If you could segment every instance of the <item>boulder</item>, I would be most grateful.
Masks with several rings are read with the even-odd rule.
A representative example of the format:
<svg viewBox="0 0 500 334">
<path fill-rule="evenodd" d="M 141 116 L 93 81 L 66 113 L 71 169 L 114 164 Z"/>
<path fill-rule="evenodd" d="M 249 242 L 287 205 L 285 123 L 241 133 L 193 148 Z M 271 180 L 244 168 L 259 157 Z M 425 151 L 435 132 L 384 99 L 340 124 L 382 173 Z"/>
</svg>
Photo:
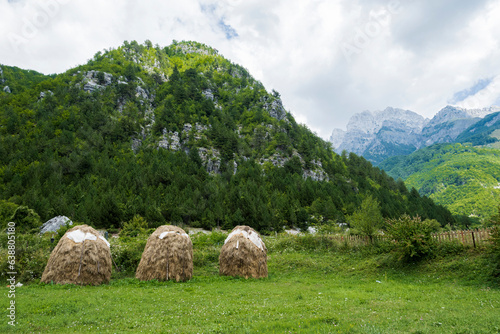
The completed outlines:
<svg viewBox="0 0 500 334">
<path fill-rule="evenodd" d="M 41 229 L 40 234 L 43 234 L 49 232 L 57 232 L 62 226 L 69 225 L 71 226 L 73 224 L 71 220 L 68 217 L 64 216 L 57 216 L 49 220 L 41 226 Z"/>
</svg>

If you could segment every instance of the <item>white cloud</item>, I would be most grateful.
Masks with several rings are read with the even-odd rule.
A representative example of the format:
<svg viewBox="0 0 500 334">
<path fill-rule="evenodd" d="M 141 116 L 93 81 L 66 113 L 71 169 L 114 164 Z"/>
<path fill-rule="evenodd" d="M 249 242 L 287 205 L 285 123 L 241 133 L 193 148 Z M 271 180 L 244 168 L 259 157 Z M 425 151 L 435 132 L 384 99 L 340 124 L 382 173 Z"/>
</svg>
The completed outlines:
<svg viewBox="0 0 500 334">
<path fill-rule="evenodd" d="M 151 41 L 163 46 L 170 44 L 172 40 L 195 40 L 212 46 L 232 61 L 245 67 L 269 89 L 275 89 L 281 93 L 284 104 L 295 116 L 324 138 L 328 137 L 333 128 L 344 127 L 351 115 L 366 109 L 374 110 L 392 106 L 412 110 L 430 118 L 459 92 L 468 89 L 482 79 L 495 78 L 488 87 L 468 98 L 478 104 L 494 103 L 500 95 L 497 84 L 500 73 L 500 1 L 432 0 L 413 1 L 393 0 L 314 0 L 310 1 L 292 0 L 226 0 L 146 1 L 48 0 L 0 1 L 0 63 L 33 69 L 46 73 L 60 72 L 85 62 L 100 50 L 121 45 L 124 40 Z M 351 46 L 350 53 L 346 53 L 345 45 Z"/>
</svg>

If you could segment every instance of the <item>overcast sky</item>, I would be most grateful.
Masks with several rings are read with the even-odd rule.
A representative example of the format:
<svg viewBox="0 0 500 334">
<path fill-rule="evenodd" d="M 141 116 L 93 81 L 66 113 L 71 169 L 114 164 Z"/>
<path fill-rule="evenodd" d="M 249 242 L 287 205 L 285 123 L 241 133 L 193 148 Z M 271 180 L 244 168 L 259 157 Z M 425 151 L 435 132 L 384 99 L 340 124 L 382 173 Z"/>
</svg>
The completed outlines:
<svg viewBox="0 0 500 334">
<path fill-rule="evenodd" d="M 161 46 L 167 46 L 174 40 L 196 40 L 218 49 L 223 56 L 243 66 L 269 90 L 274 89 L 281 93 L 284 106 L 299 120 L 326 140 L 334 128 L 345 128 L 350 115 L 366 110 L 381 110 L 388 106 L 408 109 L 430 118 L 447 104 L 476 108 L 500 104 L 500 1 L 474 0 L 275 0 L 163 0 L 0 0 L 0 64 L 36 70 L 46 74 L 63 72 L 90 59 L 97 51 L 121 45 L 125 40 L 143 42 L 148 39 Z"/>
</svg>

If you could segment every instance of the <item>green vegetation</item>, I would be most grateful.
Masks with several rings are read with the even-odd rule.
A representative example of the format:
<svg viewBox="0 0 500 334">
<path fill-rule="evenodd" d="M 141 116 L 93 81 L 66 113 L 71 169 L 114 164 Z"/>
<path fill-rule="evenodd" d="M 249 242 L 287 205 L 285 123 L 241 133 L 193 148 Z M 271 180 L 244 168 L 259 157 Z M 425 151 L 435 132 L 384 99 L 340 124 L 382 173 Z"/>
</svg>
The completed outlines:
<svg viewBox="0 0 500 334">
<path fill-rule="evenodd" d="M 360 208 L 355 211 L 347 220 L 351 226 L 357 230 L 361 234 L 369 237 L 371 241 L 373 241 L 373 237 L 377 234 L 381 226 L 383 219 L 380 210 L 380 204 L 370 196 L 366 197 L 361 204 Z"/>
<path fill-rule="evenodd" d="M 429 220 L 421 221 L 420 217 L 415 217 L 413 218 L 407 215 L 405 215 L 398 219 L 388 219 L 386 223 L 387 233 L 390 239 L 394 241 L 394 247 L 400 255 L 399 258 L 407 262 L 412 261 L 417 261 L 425 257 L 433 254 L 435 244 L 430 233 L 435 232 L 436 228 L 439 228 L 439 223 Z"/>
<path fill-rule="evenodd" d="M 116 332 L 215 333 L 281 333 L 285 332 L 308 333 L 492 333 L 500 331 L 500 292 L 490 277 L 491 267 L 487 258 L 472 249 L 454 247 L 454 254 L 436 250 L 436 256 L 418 264 L 397 262 L 396 255 L 386 253 L 388 245 L 350 247 L 323 236 L 293 236 L 281 235 L 263 238 L 268 248 L 269 278 L 257 280 L 218 276 L 218 253 L 226 235 L 218 233 L 206 235 L 200 233 L 192 237 L 195 255 L 194 279 L 184 283 L 150 281 L 144 282 L 115 273 L 110 285 L 90 286 L 31 284 L 16 289 L 16 332 L 49 332 L 53 333 L 76 332 L 89 332 L 112 333 Z M 4 321 L 0 326 L 0 331 L 7 332 L 13 329 Z M 6 310 L 8 299 L 0 300 L 0 307 Z"/>
<path fill-rule="evenodd" d="M 439 221 L 442 225 L 454 224 L 454 219 L 448 210 L 427 198 L 411 192 L 365 160 L 352 154 L 340 156 L 332 152 L 330 145 L 299 124 L 283 108 L 279 94 L 274 91 L 270 93 L 243 68 L 228 61 L 210 47 L 194 42 L 175 42 L 164 49 L 147 41 L 143 45 L 128 41 L 118 48 L 99 52 L 86 64 L 54 76 L 31 77 L 32 72 L 20 70 L 27 80 L 20 76 L 7 79 L 25 88 L 22 93 L 0 94 L 0 200 L 34 209 L 43 222 L 59 214 L 99 228 L 118 229 L 138 215 L 145 218 L 150 229 L 169 222 L 197 227 L 229 229 L 243 222 L 264 233 L 279 231 L 288 225 L 304 228 L 312 224 L 319 226 L 345 222 L 346 217 L 359 208 L 364 198 L 371 195 L 379 204 L 383 217 L 395 218 L 405 213 Z M 6 74 L 9 68 L 2 66 Z"/>
<path fill-rule="evenodd" d="M 499 210 L 497 215 L 496 215 L 491 219 L 492 227 L 491 233 L 492 245 L 491 254 L 492 252 L 492 258 L 491 260 L 494 265 L 494 270 L 493 275 L 496 277 L 500 277 L 500 205 L 498 210 Z"/>
<path fill-rule="evenodd" d="M 0 98 L 4 98 L 11 94 L 20 94 L 25 97 L 29 97 L 29 94 L 21 94 L 26 92 L 35 87 L 42 82 L 54 77 L 56 76 L 54 75 L 47 76 L 32 70 L 27 70 L 21 69 L 17 67 L 6 66 L 2 65 L 0 73 Z M 3 91 L 4 86 L 8 86 L 11 92 L 12 93 L 7 93 Z"/>
<path fill-rule="evenodd" d="M 453 214 L 468 217 L 476 217 L 483 222 L 495 214 L 500 198 L 500 151 L 494 149 L 480 148 L 462 144 L 438 144 L 420 150 L 406 157 L 397 157 L 389 159 L 379 166 L 395 178 L 402 178 L 408 187 L 413 187 L 418 190 L 421 195 L 427 196 L 450 209 Z M 471 226 L 470 219 L 463 224 Z"/>
</svg>

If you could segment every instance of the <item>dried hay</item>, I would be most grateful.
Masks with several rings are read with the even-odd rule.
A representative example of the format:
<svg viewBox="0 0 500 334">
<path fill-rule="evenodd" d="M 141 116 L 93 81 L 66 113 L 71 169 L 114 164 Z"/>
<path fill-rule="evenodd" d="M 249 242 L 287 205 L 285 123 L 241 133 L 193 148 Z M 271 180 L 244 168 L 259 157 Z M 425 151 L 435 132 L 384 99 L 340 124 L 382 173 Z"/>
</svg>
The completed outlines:
<svg viewBox="0 0 500 334">
<path fill-rule="evenodd" d="M 140 262 L 136 272 L 136 278 L 143 281 L 156 279 L 160 281 L 168 280 L 185 281 L 191 279 L 193 271 L 193 249 L 191 240 L 184 230 L 176 226 L 168 225 L 163 225 L 158 228 L 148 239 Z"/>
<path fill-rule="evenodd" d="M 47 283 L 53 282 L 57 284 L 68 284 L 97 285 L 109 282 L 112 268 L 111 255 L 109 244 L 96 230 L 89 226 L 85 225 L 78 225 L 67 231 L 52 252 L 40 281 Z"/>
<path fill-rule="evenodd" d="M 255 230 L 247 226 L 236 226 L 226 239 L 221 251 L 219 259 L 219 269 L 220 275 L 248 277 L 259 278 L 268 276 L 267 261 L 267 249 L 260 236 Z"/>
</svg>

